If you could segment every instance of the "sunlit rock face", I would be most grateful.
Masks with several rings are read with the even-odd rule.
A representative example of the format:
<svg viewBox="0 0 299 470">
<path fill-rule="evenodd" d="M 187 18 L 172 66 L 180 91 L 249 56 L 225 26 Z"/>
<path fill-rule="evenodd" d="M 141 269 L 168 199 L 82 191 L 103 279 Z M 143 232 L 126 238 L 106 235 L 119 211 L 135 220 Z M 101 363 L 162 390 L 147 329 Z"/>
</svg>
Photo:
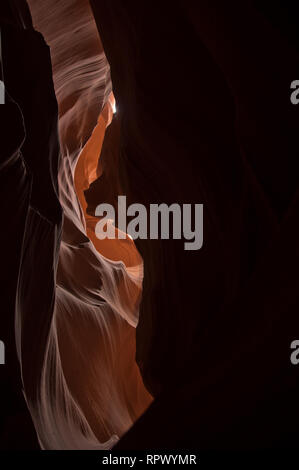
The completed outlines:
<svg viewBox="0 0 299 470">
<path fill-rule="evenodd" d="M 109 66 L 105 57 L 88 1 L 29 1 L 34 27 L 42 33 L 50 47 L 54 85 L 59 108 L 60 159 L 49 173 L 58 172 L 58 185 L 59 199 L 63 212 L 63 224 L 56 221 L 50 231 L 44 226 L 44 244 L 48 238 L 49 257 L 39 266 L 40 271 L 46 270 L 47 277 L 41 293 L 45 298 L 50 297 L 43 323 L 37 322 L 34 333 L 41 343 L 36 352 L 36 375 L 29 372 L 30 350 L 24 362 L 23 342 L 29 343 L 31 334 L 28 322 L 31 289 L 26 289 L 26 272 L 29 268 L 30 256 L 25 256 L 18 295 L 16 331 L 19 357 L 22 365 L 26 399 L 31 413 L 41 446 L 47 449 L 109 449 L 141 414 L 152 400 L 145 388 L 135 361 L 135 328 L 137 324 L 143 274 L 142 260 L 133 242 L 129 239 L 109 243 L 97 240 L 94 233 L 97 218 L 87 214 L 84 192 L 98 175 L 99 158 L 106 128 L 111 123 L 113 102 Z M 37 241 L 26 236 L 26 248 L 34 260 L 37 255 Z M 38 274 L 31 275 L 31 285 Z M 33 215 L 32 228 L 37 223 Z M 52 146 L 54 141 L 50 140 L 48 146 Z M 40 107 L 44 103 L 41 96 Z"/>
</svg>

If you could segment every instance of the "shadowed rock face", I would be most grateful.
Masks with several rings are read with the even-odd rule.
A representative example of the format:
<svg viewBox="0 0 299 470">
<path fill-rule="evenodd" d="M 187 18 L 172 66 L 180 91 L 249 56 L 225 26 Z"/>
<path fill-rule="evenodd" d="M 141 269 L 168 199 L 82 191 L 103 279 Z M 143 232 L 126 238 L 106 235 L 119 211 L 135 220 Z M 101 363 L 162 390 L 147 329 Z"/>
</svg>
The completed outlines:
<svg viewBox="0 0 299 470">
<path fill-rule="evenodd" d="M 296 428 L 298 415 L 296 370 L 289 362 L 289 348 L 298 328 L 298 168 L 297 145 L 298 112 L 289 103 L 289 85 L 299 74 L 297 44 L 279 5 L 258 9 L 254 2 L 220 2 L 175 0 L 172 4 L 113 0 L 85 0 L 45 1 L 29 0 L 34 27 L 42 33 L 51 49 L 33 28 L 25 2 L 9 2 L 18 8 L 1 10 L 6 90 L 15 102 L 0 108 L 5 138 L 1 144 L 0 178 L 6 231 L 1 233 L 1 246 L 5 247 L 3 277 L 3 339 L 8 346 L 9 367 L 2 381 L 5 398 L 11 395 L 11 409 L 4 412 L 3 446 L 19 446 L 12 434 L 15 427 L 32 430 L 27 436 L 28 447 L 38 445 L 20 390 L 19 358 L 26 400 L 41 446 L 48 449 L 108 449 L 138 420 L 116 447 L 120 449 L 178 448 L 223 449 L 294 447 L 298 439 Z M 198 251 L 184 251 L 183 240 L 139 240 L 136 246 L 129 238 L 119 241 L 99 241 L 95 236 L 94 206 L 102 202 L 114 203 L 118 194 L 127 194 L 128 203 L 204 203 L 204 247 Z M 112 118 L 112 83 L 118 111 L 116 118 Z M 137 366 L 135 362 L 135 331 L 140 313 L 137 335 Z M 16 302 L 16 356 L 14 341 L 15 298 Z M 156 400 L 142 416 L 151 401 L 150 392 Z"/>
<path fill-rule="evenodd" d="M 57 196 L 57 167 L 59 151 L 57 128 L 57 105 L 53 88 L 51 66 L 48 49 L 41 35 L 32 30 L 31 22 L 23 12 L 28 13 L 25 2 L 19 2 L 20 9 L 17 16 L 14 9 L 2 17 L 0 8 L 4 79 L 6 87 L 6 104 L 1 106 L 1 127 L 3 134 L 1 145 L 1 197 L 5 226 L 2 234 L 3 258 L 1 285 L 3 300 L 2 304 L 1 329 L 6 347 L 6 362 L 1 379 L 1 447 L 5 449 L 24 448 L 37 448 L 37 440 L 26 410 L 21 388 L 26 387 L 27 399 L 34 400 L 37 394 L 36 384 L 40 378 L 49 325 L 53 308 L 53 257 L 51 251 L 57 242 L 62 215 Z M 23 287 L 21 311 L 18 302 Z M 21 372 L 17 361 L 17 353 L 19 360 L 22 355 Z M 23 314 L 15 317 L 15 307 Z M 17 323 L 17 336 L 15 340 L 15 319 Z M 52 238 L 55 232 L 56 241 Z M 35 262 L 39 252 L 39 260 Z M 34 296 L 34 288 L 38 289 Z M 44 259 L 40 253 L 45 253 Z M 43 109 L 39 106 L 42 101 Z"/>
<path fill-rule="evenodd" d="M 121 175 L 127 182 L 126 192 L 135 203 L 204 203 L 204 247 L 198 252 L 183 251 L 183 242 L 142 240 L 137 244 L 145 265 L 144 287 L 137 336 L 137 360 L 146 385 L 157 398 L 152 406 L 118 445 L 118 449 L 137 448 L 244 448 L 294 445 L 296 433 L 293 412 L 297 413 L 296 396 L 298 384 L 296 372 L 289 362 L 290 339 L 298 328 L 298 301 L 295 268 L 298 261 L 298 194 L 298 166 L 297 149 L 298 113 L 289 103 L 289 85 L 298 74 L 298 55 L 287 29 L 279 17 L 280 6 L 263 7 L 263 13 L 252 3 L 218 2 L 212 7 L 209 1 L 172 2 L 171 6 L 152 3 L 90 0 L 108 61 L 120 119 Z"/>
</svg>

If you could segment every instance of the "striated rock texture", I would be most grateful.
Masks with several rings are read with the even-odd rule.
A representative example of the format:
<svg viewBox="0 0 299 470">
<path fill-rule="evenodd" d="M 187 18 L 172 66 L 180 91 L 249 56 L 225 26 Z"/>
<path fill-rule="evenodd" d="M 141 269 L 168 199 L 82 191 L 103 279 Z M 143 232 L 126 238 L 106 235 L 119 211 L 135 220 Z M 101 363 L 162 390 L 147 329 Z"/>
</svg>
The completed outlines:
<svg viewBox="0 0 299 470">
<path fill-rule="evenodd" d="M 20 114 L 24 119 L 26 137 L 17 156 L 20 166 L 25 159 L 24 178 L 28 178 L 27 199 L 23 198 L 25 222 L 19 236 L 22 247 L 18 281 L 12 294 L 16 300 L 16 346 L 21 369 L 25 398 L 33 420 L 40 446 L 46 449 L 109 449 L 141 414 L 151 401 L 151 397 L 144 387 L 135 359 L 135 334 L 143 273 L 142 260 L 133 242 L 128 238 L 117 245 L 98 242 L 93 233 L 97 219 L 87 214 L 83 193 L 97 176 L 97 168 L 105 131 L 112 118 L 112 102 L 109 66 L 104 55 L 88 1 L 42 2 L 29 1 L 34 26 L 42 32 L 51 49 L 46 44 L 42 36 L 30 27 L 30 31 L 24 30 L 23 24 L 11 26 L 4 36 L 4 66 L 6 87 L 18 104 Z M 18 188 L 21 183 L 15 175 L 9 186 Z M 57 110 L 59 114 L 60 147 L 57 130 Z M 50 54 L 53 64 L 53 82 Z M 13 307 L 9 315 L 13 320 Z"/>
</svg>

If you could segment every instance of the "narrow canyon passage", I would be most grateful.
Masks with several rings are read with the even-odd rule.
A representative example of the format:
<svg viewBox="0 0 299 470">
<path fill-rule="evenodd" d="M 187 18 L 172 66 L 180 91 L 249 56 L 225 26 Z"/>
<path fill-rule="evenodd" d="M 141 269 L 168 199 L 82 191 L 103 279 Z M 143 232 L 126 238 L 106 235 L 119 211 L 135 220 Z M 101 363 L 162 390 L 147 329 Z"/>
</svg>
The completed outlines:
<svg viewBox="0 0 299 470">
<path fill-rule="evenodd" d="M 59 200 L 63 210 L 61 242 L 56 245 L 53 261 L 55 288 L 53 292 L 52 313 L 50 308 L 46 321 L 35 331 L 45 343 L 38 345 L 39 363 L 42 368 L 36 379 L 29 370 L 30 351 L 25 361 L 20 345 L 19 352 L 25 386 L 25 394 L 41 446 L 46 449 L 109 449 L 132 425 L 150 403 L 151 397 L 144 387 L 135 359 L 135 331 L 142 287 L 143 261 L 131 239 L 116 241 L 99 241 L 93 233 L 97 219 L 87 214 L 84 193 L 95 179 L 105 132 L 113 117 L 113 99 L 109 69 L 88 1 L 70 1 L 66 2 L 29 2 L 35 28 L 42 33 L 50 48 L 53 71 L 53 80 L 58 103 L 60 144 L 61 152 L 58 163 L 58 184 Z M 30 342 L 31 329 L 24 328 L 24 310 L 22 297 L 25 293 L 22 282 L 25 275 L 26 255 L 19 290 L 19 309 L 17 313 L 17 338 Z M 36 240 L 27 238 L 27 243 L 33 245 Z"/>
<path fill-rule="evenodd" d="M 299 82 L 299 32 L 294 3 L 245 1 L 173 0 L 172 4 L 125 0 L 9 0 L 0 3 L 1 59 L 5 105 L 0 105 L 1 134 L 0 157 L 0 198 L 3 229 L 0 233 L 2 247 L 0 341 L 5 347 L 5 363 L 0 370 L 2 405 L 0 419 L 0 447 L 15 448 L 98 450 L 195 449 L 200 450 L 289 448 L 298 446 L 298 374 L 290 358 L 290 347 L 299 331 L 298 296 L 299 231 L 298 152 L 299 107 L 290 98 L 292 83 Z M 127 208 L 143 207 L 146 232 L 135 239 L 119 220 L 119 198 L 125 198 Z M 117 217 L 109 216 L 121 238 L 99 238 L 98 226 L 106 218 L 97 211 L 102 204 L 112 207 Z M 174 212 L 161 213 L 161 227 L 152 231 L 152 208 L 176 206 L 181 216 L 178 223 Z M 176 236 L 165 236 L 164 228 L 172 224 Z M 190 211 L 201 207 L 201 224 Z"/>
</svg>

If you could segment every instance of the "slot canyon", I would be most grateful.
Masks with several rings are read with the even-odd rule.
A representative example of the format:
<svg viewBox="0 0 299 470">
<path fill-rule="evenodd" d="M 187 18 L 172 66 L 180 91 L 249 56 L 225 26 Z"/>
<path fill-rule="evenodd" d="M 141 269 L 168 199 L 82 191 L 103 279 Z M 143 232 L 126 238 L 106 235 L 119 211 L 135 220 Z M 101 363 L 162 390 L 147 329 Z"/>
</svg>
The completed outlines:
<svg viewBox="0 0 299 470">
<path fill-rule="evenodd" d="M 0 3 L 2 81 L 5 86 L 5 105 L 0 105 L 1 137 L 1 300 L 0 338 L 5 346 L 5 363 L 0 370 L 1 398 L 0 447 L 4 449 L 86 450 L 129 449 L 264 449 L 272 446 L 291 447 L 298 441 L 298 372 L 290 360 L 290 345 L 299 330 L 299 235 L 298 148 L 299 114 L 290 101 L 290 85 L 299 75 L 299 28 L 294 5 L 287 14 L 281 3 L 192 0 L 165 2 L 104 0 L 17 0 Z M 99 239 L 96 234 L 98 204 L 111 204 L 118 214 L 118 196 L 126 196 L 128 204 L 203 204 L 203 243 L 199 250 L 184 250 L 185 239 L 132 239 L 128 233 L 114 239 Z"/>
</svg>

